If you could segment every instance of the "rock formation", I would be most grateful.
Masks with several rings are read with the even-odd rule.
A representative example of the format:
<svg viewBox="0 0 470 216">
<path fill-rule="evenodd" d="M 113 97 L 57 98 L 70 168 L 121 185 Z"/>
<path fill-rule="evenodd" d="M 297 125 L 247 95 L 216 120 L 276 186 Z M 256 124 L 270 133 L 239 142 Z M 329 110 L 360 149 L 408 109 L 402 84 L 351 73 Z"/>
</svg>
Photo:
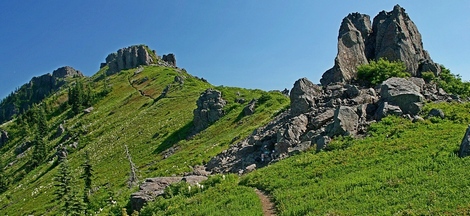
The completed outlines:
<svg viewBox="0 0 470 216">
<path fill-rule="evenodd" d="M 229 172 L 242 174 L 264 166 L 270 163 L 308 149 L 313 148 L 320 150 L 328 147 L 328 142 L 336 136 L 351 136 L 355 137 L 365 135 L 368 125 L 389 115 L 406 116 L 412 119 L 423 119 L 417 115 L 421 109 L 424 100 L 435 101 L 446 101 L 454 99 L 443 92 L 439 93 L 434 84 L 427 84 L 420 78 L 390 78 L 382 83 L 379 94 L 372 88 L 340 83 L 322 88 L 313 84 L 306 77 L 296 81 L 291 91 L 291 109 L 282 113 L 265 126 L 257 129 L 247 138 L 233 145 L 229 148 L 211 159 L 206 165 L 206 170 L 213 173 L 224 173 Z"/>
<path fill-rule="evenodd" d="M 196 133 L 206 128 L 224 115 L 223 107 L 226 105 L 226 101 L 222 97 L 222 92 L 212 89 L 208 89 L 200 95 L 197 101 L 197 108 L 193 111 L 194 117 L 193 121 L 194 125 L 193 131 Z"/>
<path fill-rule="evenodd" d="M 48 96 L 62 87 L 66 82 L 65 78 L 72 77 L 83 77 L 84 75 L 79 71 L 69 66 L 64 66 L 66 67 L 61 67 L 53 71 L 52 74 L 48 73 L 37 77 L 33 77 L 30 82 L 22 86 L 17 90 L 5 98 L 0 105 L 0 110 L 3 110 L 3 112 L 0 116 L 0 122 L 3 122 L 7 120 L 10 120 L 13 115 L 22 113 L 28 109 L 33 103 L 38 103 Z M 15 107 L 15 104 L 20 106 Z"/>
<path fill-rule="evenodd" d="M 339 32 L 338 41 L 338 53 L 335 61 L 335 65 L 324 73 L 320 81 L 323 86 L 338 82 L 349 82 L 357 77 L 357 65 L 366 64 L 371 60 L 376 60 L 383 58 L 393 61 L 404 61 L 407 71 L 413 76 L 420 76 L 422 72 L 431 71 L 438 75 L 440 72 L 440 66 L 432 61 L 428 52 L 424 50 L 421 35 L 416 26 L 411 20 L 405 10 L 398 5 L 396 5 L 391 12 L 381 11 L 373 20 L 372 28 L 368 15 L 356 13 L 350 14 L 343 19 Z"/>
<path fill-rule="evenodd" d="M 165 55 L 162 56 L 162 60 L 169 63 L 170 65 L 175 66 L 176 66 L 176 58 L 174 54 L 172 53 Z"/>
<path fill-rule="evenodd" d="M 120 49 L 115 53 L 109 54 L 106 58 L 106 63 L 109 67 L 107 73 L 109 75 L 114 74 L 122 70 L 130 69 L 142 65 L 148 65 L 156 63 L 155 60 L 156 58 L 154 53 L 148 51 L 148 47 L 144 45 L 137 45 L 124 48 Z"/>
</svg>

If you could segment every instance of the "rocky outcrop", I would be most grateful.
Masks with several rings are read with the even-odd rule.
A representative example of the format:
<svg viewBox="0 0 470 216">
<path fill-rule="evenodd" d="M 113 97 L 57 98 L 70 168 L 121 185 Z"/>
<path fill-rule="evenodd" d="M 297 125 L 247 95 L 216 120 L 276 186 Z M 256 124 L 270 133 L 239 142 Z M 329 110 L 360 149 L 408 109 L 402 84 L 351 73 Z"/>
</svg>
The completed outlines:
<svg viewBox="0 0 470 216">
<path fill-rule="evenodd" d="M 75 77 L 83 77 L 84 75 L 79 71 L 69 66 L 64 66 L 66 67 L 61 67 L 55 70 L 51 73 L 48 73 L 37 77 L 33 77 L 30 82 L 22 86 L 17 90 L 5 98 L 0 105 L 0 110 L 2 110 L 2 114 L 0 116 L 0 122 L 10 120 L 13 115 L 22 113 L 29 109 L 33 104 L 38 103 L 51 94 L 56 91 L 60 89 L 68 81 L 64 78 Z"/>
<path fill-rule="evenodd" d="M 76 70 L 73 68 L 69 66 L 66 66 L 59 68 L 53 71 L 52 76 L 53 77 L 56 79 L 62 78 L 73 77 L 82 77 L 84 76 L 80 71 Z"/>
<path fill-rule="evenodd" d="M 144 45 L 137 45 L 124 48 L 120 49 L 115 53 L 109 54 L 106 58 L 106 63 L 109 67 L 107 71 L 108 75 L 114 74 L 122 70 L 130 69 L 142 65 L 148 65 L 156 63 L 155 60 L 156 58 L 154 53 L 148 51 L 148 47 Z"/>
<path fill-rule="evenodd" d="M 172 184 L 177 182 L 184 181 L 191 185 L 196 185 L 208 178 L 204 176 L 186 176 L 184 177 L 162 177 L 150 178 L 146 179 L 144 183 L 140 186 L 140 190 L 132 194 L 131 197 L 130 202 L 132 210 L 140 211 L 143 206 L 148 202 L 153 201 L 157 197 L 163 195 L 165 188 Z"/>
<path fill-rule="evenodd" d="M 212 89 L 208 89 L 200 95 L 197 101 L 197 108 L 193 112 L 194 116 L 193 121 L 194 126 L 193 131 L 196 133 L 206 128 L 210 125 L 215 122 L 225 114 L 223 108 L 226 104 L 226 101 L 222 97 L 222 92 Z"/>
<path fill-rule="evenodd" d="M 352 13 L 343 19 L 339 32 L 338 41 L 338 54 L 335 60 L 335 64 L 332 68 L 325 72 L 320 82 L 324 85 L 337 82 L 345 82 L 354 79 L 356 76 L 356 66 L 363 64 L 367 64 L 368 60 L 366 56 L 366 41 L 371 33 L 372 29 L 370 18 L 368 15 L 357 13 Z"/>
<path fill-rule="evenodd" d="M 422 92 L 440 92 L 434 86 L 426 84 L 419 78 L 391 78 L 382 83 L 379 94 L 372 88 L 366 88 L 350 84 L 339 83 L 321 88 L 312 84 L 305 77 L 296 81 L 291 92 L 291 109 L 282 113 L 267 125 L 257 129 L 249 136 L 211 159 L 206 165 L 206 171 L 214 173 L 224 173 L 229 172 L 243 174 L 258 169 L 278 160 L 308 149 L 313 148 L 320 150 L 328 147 L 328 143 L 336 136 L 349 136 L 356 137 L 365 135 L 368 127 L 372 122 L 378 121 L 389 115 L 406 116 L 412 119 L 423 119 L 417 115 L 421 109 L 423 98 Z M 429 100 L 437 96 L 433 93 L 429 93 Z"/>
<path fill-rule="evenodd" d="M 170 54 L 164 55 L 162 56 L 162 60 L 170 64 L 171 65 L 176 67 L 176 58 L 174 54 L 172 53 L 168 53 Z"/>
<path fill-rule="evenodd" d="M 356 13 L 350 14 L 343 19 L 339 32 L 338 41 L 338 53 L 335 61 L 335 65 L 324 73 L 320 81 L 323 86 L 338 82 L 349 82 L 353 80 L 357 77 L 357 65 L 366 64 L 371 60 L 376 60 L 383 58 L 393 61 L 401 61 L 405 63 L 407 71 L 413 76 L 420 76 L 422 72 L 431 71 L 438 75 L 440 72 L 440 66 L 432 61 L 428 52 L 424 50 L 421 35 L 416 26 L 402 7 L 396 5 L 391 12 L 381 11 L 373 20 L 372 28 L 368 15 Z"/>
<path fill-rule="evenodd" d="M 314 84 L 306 78 L 301 78 L 294 83 L 294 86 L 290 92 L 291 106 L 291 114 L 296 115 L 308 112 L 312 108 L 315 106 L 315 97 L 319 96 L 322 90 L 320 86 Z"/>
<path fill-rule="evenodd" d="M 466 157 L 470 155 L 470 125 L 469 125 L 461 142 L 460 148 L 459 151 L 459 157 Z"/>
</svg>

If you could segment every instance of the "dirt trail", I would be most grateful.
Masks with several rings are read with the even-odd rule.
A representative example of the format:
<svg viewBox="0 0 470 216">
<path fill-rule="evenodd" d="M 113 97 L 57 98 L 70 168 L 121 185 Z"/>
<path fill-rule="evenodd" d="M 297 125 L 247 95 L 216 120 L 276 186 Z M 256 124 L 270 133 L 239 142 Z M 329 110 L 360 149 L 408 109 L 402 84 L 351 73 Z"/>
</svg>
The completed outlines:
<svg viewBox="0 0 470 216">
<path fill-rule="evenodd" d="M 275 207 L 274 203 L 270 200 L 269 196 L 264 193 L 264 192 L 257 189 L 255 189 L 256 194 L 257 194 L 260 199 L 262 205 L 263 213 L 264 216 L 274 216 L 276 215 L 275 211 Z"/>
</svg>

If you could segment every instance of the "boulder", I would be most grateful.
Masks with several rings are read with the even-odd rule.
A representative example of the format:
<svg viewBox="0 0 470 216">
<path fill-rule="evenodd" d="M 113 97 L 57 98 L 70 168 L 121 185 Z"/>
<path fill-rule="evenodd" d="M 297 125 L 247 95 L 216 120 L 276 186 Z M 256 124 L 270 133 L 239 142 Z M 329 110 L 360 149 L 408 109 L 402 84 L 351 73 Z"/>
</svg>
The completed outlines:
<svg viewBox="0 0 470 216">
<path fill-rule="evenodd" d="M 289 148 L 299 143 L 301 137 L 307 130 L 308 120 L 307 116 L 301 114 L 294 117 L 286 124 L 282 128 L 277 131 L 277 142 L 274 147 L 276 152 L 279 154 L 283 154 L 288 152 Z"/>
<path fill-rule="evenodd" d="M 24 152 L 32 146 L 32 142 L 27 141 L 23 143 L 22 144 L 17 146 L 14 151 L 15 154 L 18 155 Z"/>
<path fill-rule="evenodd" d="M 290 93 L 291 105 L 291 115 L 295 116 L 304 113 L 308 112 L 311 108 L 315 106 L 315 97 L 321 95 L 322 91 L 320 86 L 314 84 L 306 78 L 301 78 L 295 82 L 293 87 Z"/>
<path fill-rule="evenodd" d="M 65 126 L 64 128 L 63 124 L 60 124 L 58 128 L 57 129 L 56 133 L 54 137 L 57 138 L 61 136 L 62 136 L 62 135 L 65 131 Z"/>
<path fill-rule="evenodd" d="M 225 114 L 223 108 L 226 104 L 226 101 L 222 97 L 222 92 L 212 89 L 208 89 L 200 95 L 197 101 L 197 108 L 193 112 L 194 116 L 193 120 L 194 128 L 194 132 L 198 132 L 206 128 L 211 124 L 215 122 Z"/>
<path fill-rule="evenodd" d="M 148 47 L 144 45 L 137 45 L 124 48 L 120 49 L 115 53 L 109 54 L 106 58 L 106 63 L 109 67 L 107 71 L 108 75 L 114 74 L 122 70 L 130 69 L 142 65 L 149 65 L 155 63 L 152 57 L 153 53 L 148 53 Z"/>
<path fill-rule="evenodd" d="M 427 116 L 427 118 L 434 117 L 438 117 L 442 119 L 446 118 L 445 117 L 445 115 L 443 111 L 444 110 L 434 108 L 432 109 L 431 109 Z"/>
<path fill-rule="evenodd" d="M 346 106 L 339 106 L 335 111 L 334 116 L 334 120 L 333 125 L 330 132 L 329 133 L 331 137 L 341 135 L 343 136 L 354 135 L 356 134 L 359 117 L 356 112 L 354 108 Z"/>
<path fill-rule="evenodd" d="M 461 142 L 460 148 L 459 151 L 459 157 L 466 157 L 470 155 L 470 125 L 469 125 Z"/>
<path fill-rule="evenodd" d="M 379 120 L 389 115 L 393 115 L 400 116 L 404 113 L 403 112 L 398 106 L 392 105 L 387 102 L 384 102 L 380 104 L 380 105 L 377 109 L 375 116 L 376 119 Z"/>
<path fill-rule="evenodd" d="M 387 80 L 382 83 L 380 87 L 381 89 L 381 99 L 383 102 L 387 102 L 392 105 L 398 106 L 404 114 L 417 115 L 420 111 L 423 105 L 424 96 L 420 92 L 420 88 L 415 84 L 413 82 L 403 78 L 398 78 L 394 77 Z"/>
<path fill-rule="evenodd" d="M 89 107 L 83 110 L 83 112 L 84 114 L 88 114 L 92 112 L 94 109 L 93 107 Z"/>
<path fill-rule="evenodd" d="M 140 185 L 140 191 L 136 192 L 131 195 L 130 202 L 132 210 L 139 211 L 147 202 L 152 201 L 157 197 L 163 195 L 165 188 L 172 184 L 177 182 L 184 181 L 191 185 L 196 185 L 208 178 L 204 176 L 186 176 L 184 177 L 165 177 L 147 178 L 144 183 Z"/>
<path fill-rule="evenodd" d="M 313 127 L 313 129 L 318 129 L 323 126 L 327 123 L 333 119 L 335 111 L 333 109 L 329 109 L 323 113 L 313 118 L 312 119 L 311 123 Z"/>
<path fill-rule="evenodd" d="M 256 104 L 257 100 L 255 99 L 254 99 L 250 101 L 247 106 L 244 107 L 243 111 L 245 116 L 252 115 L 255 111 Z"/>
</svg>

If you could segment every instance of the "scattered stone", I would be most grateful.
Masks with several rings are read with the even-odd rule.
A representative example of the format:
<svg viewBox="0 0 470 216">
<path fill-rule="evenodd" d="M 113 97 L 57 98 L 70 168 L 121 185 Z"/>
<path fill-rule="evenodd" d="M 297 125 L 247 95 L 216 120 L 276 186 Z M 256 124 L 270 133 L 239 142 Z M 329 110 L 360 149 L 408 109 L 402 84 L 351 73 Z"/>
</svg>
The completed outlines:
<svg viewBox="0 0 470 216">
<path fill-rule="evenodd" d="M 384 103 L 381 103 L 377 110 L 376 115 L 376 119 L 379 120 L 389 115 L 393 115 L 400 116 L 404 113 L 403 112 L 398 106 L 392 105 L 387 102 L 382 102 Z"/>
<path fill-rule="evenodd" d="M 22 144 L 16 147 L 14 151 L 15 154 L 18 155 L 24 152 L 32 146 L 32 142 L 28 141 L 27 141 Z"/>
<path fill-rule="evenodd" d="M 255 109 L 257 101 L 256 99 L 252 99 L 248 104 L 248 105 L 244 107 L 243 111 L 245 116 L 252 115 L 255 111 Z"/>
<path fill-rule="evenodd" d="M 445 117 L 445 116 L 444 112 L 440 109 L 432 108 L 434 109 L 431 109 L 427 116 L 427 118 L 434 117 L 438 117 L 442 119 L 446 118 Z"/>
<path fill-rule="evenodd" d="M 140 185 L 140 190 L 132 194 L 130 200 L 131 208 L 136 211 L 140 211 L 143 206 L 148 202 L 153 201 L 157 197 L 163 195 L 165 188 L 174 183 L 177 183 L 181 181 L 184 181 L 191 185 L 196 185 L 208 178 L 204 176 L 186 176 L 184 177 L 165 177 L 147 178 L 144 183 Z"/>
<path fill-rule="evenodd" d="M 184 84 L 184 79 L 186 79 L 182 76 L 175 76 L 174 81 L 175 82 L 181 84 L 181 85 Z"/>
<path fill-rule="evenodd" d="M 84 114 L 88 114 L 92 112 L 94 109 L 93 107 L 89 107 L 83 110 L 83 112 Z"/>
<path fill-rule="evenodd" d="M 56 133 L 54 137 L 57 138 L 61 136 L 62 136 L 62 135 L 65 131 L 65 126 L 64 128 L 63 124 L 60 124 L 58 128 L 57 129 Z"/>
<path fill-rule="evenodd" d="M 466 157 L 470 155 L 470 125 L 469 125 L 461 142 L 460 148 L 459 151 L 459 157 Z"/>
<path fill-rule="evenodd" d="M 412 122 L 414 123 L 418 122 L 422 122 L 425 121 L 422 117 L 418 116 L 414 116 Z"/>
<path fill-rule="evenodd" d="M 241 104 L 243 104 L 247 101 L 243 98 L 238 98 L 234 100 L 236 101 L 234 102 Z"/>
<path fill-rule="evenodd" d="M 244 174 L 247 173 L 251 172 L 255 170 L 256 170 L 256 164 L 252 164 L 246 167 L 244 173 L 243 171 Z"/>
</svg>

